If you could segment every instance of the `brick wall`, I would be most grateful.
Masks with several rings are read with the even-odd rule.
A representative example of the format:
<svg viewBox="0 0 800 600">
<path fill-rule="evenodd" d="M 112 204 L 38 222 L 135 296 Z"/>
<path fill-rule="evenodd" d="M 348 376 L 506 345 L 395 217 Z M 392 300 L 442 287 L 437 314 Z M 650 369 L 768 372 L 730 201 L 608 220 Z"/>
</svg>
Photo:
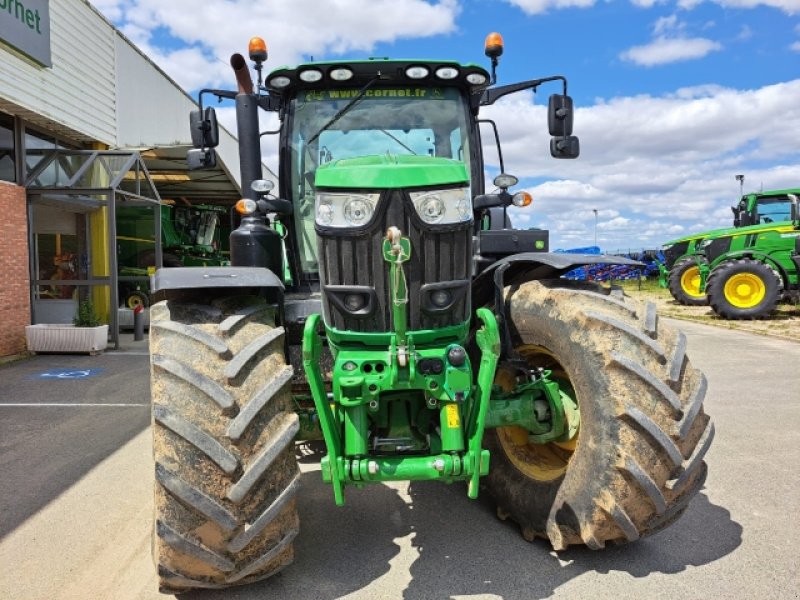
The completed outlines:
<svg viewBox="0 0 800 600">
<path fill-rule="evenodd" d="M 0 356 L 6 356 L 25 351 L 25 325 L 30 324 L 30 303 L 28 233 L 25 188 L 0 180 Z"/>
</svg>

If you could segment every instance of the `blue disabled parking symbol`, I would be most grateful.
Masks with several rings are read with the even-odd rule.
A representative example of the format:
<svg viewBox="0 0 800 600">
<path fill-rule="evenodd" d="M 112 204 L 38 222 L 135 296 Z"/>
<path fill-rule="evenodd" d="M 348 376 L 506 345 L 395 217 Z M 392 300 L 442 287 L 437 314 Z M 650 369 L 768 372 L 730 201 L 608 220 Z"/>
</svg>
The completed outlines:
<svg viewBox="0 0 800 600">
<path fill-rule="evenodd" d="M 60 368 L 56 369 L 51 369 L 33 376 L 34 379 L 57 380 L 70 380 L 90 378 L 104 371 L 100 368 L 82 369 L 78 368 Z"/>
</svg>

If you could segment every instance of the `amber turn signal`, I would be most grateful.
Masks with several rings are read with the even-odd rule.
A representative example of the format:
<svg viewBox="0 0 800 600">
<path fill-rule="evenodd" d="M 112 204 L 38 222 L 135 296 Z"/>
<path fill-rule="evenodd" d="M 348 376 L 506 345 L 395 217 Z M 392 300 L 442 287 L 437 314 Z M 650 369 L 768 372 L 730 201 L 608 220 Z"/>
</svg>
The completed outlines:
<svg viewBox="0 0 800 600">
<path fill-rule="evenodd" d="M 519 207 L 523 207 L 528 206 L 532 203 L 533 199 L 531 194 L 525 191 L 521 191 L 516 193 L 512 198 L 512 202 L 515 206 Z"/>
<path fill-rule="evenodd" d="M 249 215 L 254 213 L 257 209 L 257 205 L 255 201 L 251 199 L 241 199 L 236 203 L 235 207 L 236 211 L 242 215 Z"/>
</svg>

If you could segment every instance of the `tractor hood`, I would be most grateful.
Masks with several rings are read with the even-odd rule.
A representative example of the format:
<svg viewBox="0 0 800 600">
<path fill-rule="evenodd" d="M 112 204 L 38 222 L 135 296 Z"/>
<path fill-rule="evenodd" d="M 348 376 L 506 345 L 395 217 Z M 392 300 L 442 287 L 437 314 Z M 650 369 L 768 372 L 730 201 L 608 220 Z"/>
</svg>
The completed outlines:
<svg viewBox="0 0 800 600">
<path fill-rule="evenodd" d="M 709 230 L 674 239 L 664 243 L 662 246 L 667 247 L 684 242 L 687 242 L 701 240 L 709 237 L 736 231 L 736 228 L 719 228 L 717 229 Z"/>
<path fill-rule="evenodd" d="M 468 185 L 469 179 L 465 163 L 456 160 L 439 157 L 412 155 L 400 155 L 384 154 L 336 160 L 320 166 L 316 171 L 315 182 L 317 188 L 378 189 L 387 189 L 449 186 L 461 184 Z"/>
</svg>

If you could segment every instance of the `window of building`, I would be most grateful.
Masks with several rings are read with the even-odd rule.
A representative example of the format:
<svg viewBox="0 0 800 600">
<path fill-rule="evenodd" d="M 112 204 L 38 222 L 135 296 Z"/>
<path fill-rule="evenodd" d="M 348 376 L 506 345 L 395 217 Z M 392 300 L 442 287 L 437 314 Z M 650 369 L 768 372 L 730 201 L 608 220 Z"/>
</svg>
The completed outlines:
<svg viewBox="0 0 800 600">
<path fill-rule="evenodd" d="M 26 127 L 25 132 L 25 146 L 26 178 L 30 180 L 32 174 L 36 175 L 33 180 L 38 186 L 45 187 L 63 185 L 69 180 L 72 174 L 79 166 L 74 164 L 75 158 L 65 156 L 56 161 L 50 161 L 46 168 L 40 172 L 36 172 L 38 168 L 55 150 L 74 147 L 54 137 L 36 132 Z"/>
<path fill-rule="evenodd" d="M 15 169 L 14 119 L 4 114 L 0 114 L 0 180 L 16 182 Z"/>
</svg>

